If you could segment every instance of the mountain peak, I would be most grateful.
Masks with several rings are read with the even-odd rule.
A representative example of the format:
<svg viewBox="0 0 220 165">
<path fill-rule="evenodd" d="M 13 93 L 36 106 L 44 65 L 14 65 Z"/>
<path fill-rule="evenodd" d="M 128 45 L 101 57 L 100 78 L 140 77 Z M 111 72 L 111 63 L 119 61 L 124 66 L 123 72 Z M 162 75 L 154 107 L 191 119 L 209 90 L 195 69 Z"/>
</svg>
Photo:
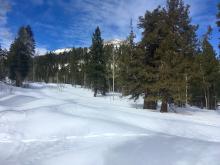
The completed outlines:
<svg viewBox="0 0 220 165">
<path fill-rule="evenodd" d="M 58 54 L 66 52 L 69 52 L 73 49 L 71 48 L 62 48 L 60 49 L 59 49 L 52 51 L 53 53 Z"/>
<path fill-rule="evenodd" d="M 104 45 L 111 45 L 118 46 L 122 45 L 125 41 L 120 39 L 113 39 L 111 40 L 106 41 L 105 40 Z"/>
</svg>

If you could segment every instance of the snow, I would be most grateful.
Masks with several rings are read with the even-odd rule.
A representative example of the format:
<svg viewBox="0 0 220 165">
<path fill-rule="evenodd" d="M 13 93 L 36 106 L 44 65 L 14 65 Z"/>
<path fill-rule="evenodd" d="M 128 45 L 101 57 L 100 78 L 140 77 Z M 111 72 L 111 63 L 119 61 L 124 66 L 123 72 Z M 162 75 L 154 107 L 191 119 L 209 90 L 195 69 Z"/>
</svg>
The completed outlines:
<svg viewBox="0 0 220 165">
<path fill-rule="evenodd" d="M 69 52 L 73 49 L 71 48 L 63 48 L 55 50 L 54 49 L 53 53 L 58 54 L 66 52 Z"/>
<path fill-rule="evenodd" d="M 124 43 L 125 43 L 125 41 L 120 39 L 113 39 L 111 40 L 106 41 L 105 40 L 104 45 L 115 45 L 113 46 L 118 47 Z M 58 55 L 58 54 L 66 52 L 68 53 L 69 52 L 73 49 L 71 48 L 62 48 L 52 51 L 54 53 Z"/>
<path fill-rule="evenodd" d="M 74 87 L 67 85 L 58 86 L 54 84 L 34 83 L 29 85 L 29 88 L 13 88 L 5 86 L 8 90 L 4 90 L 0 91 L 0 165 L 70 165 L 74 164 L 79 165 L 178 165 L 219 165 L 220 159 L 220 111 L 213 111 L 203 110 L 193 107 L 188 107 L 184 109 L 177 109 L 178 113 L 162 114 L 156 111 L 146 110 L 139 109 L 142 100 L 136 103 L 126 98 L 121 98 L 120 94 L 116 94 L 113 99 L 112 93 L 108 95 L 110 96 L 93 98 L 93 94 L 90 90 L 79 87 Z"/>
<path fill-rule="evenodd" d="M 113 46 L 118 47 L 124 43 L 125 43 L 125 41 L 120 39 L 111 39 L 113 40 L 106 41 L 105 40 L 104 45 L 115 45 Z"/>
</svg>

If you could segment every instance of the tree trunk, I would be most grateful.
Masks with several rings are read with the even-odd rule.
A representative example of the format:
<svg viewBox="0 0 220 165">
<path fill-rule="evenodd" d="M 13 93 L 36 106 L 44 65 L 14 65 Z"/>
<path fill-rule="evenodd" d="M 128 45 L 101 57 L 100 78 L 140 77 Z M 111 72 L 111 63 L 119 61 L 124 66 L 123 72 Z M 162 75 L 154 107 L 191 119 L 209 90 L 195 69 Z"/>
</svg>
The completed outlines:
<svg viewBox="0 0 220 165">
<path fill-rule="evenodd" d="M 16 85 L 17 87 L 21 87 L 22 85 L 22 83 L 21 78 L 19 73 L 16 73 Z"/>
<path fill-rule="evenodd" d="M 147 96 L 145 96 L 144 100 L 144 104 L 143 109 L 151 109 L 156 110 L 157 106 L 157 105 L 156 101 L 151 101 L 147 99 Z"/>
<path fill-rule="evenodd" d="M 19 79 L 16 79 L 16 87 L 21 87 L 21 83 Z"/>
<path fill-rule="evenodd" d="M 188 78 L 187 73 L 185 77 L 186 80 L 185 93 L 186 94 L 185 99 L 185 103 L 187 107 L 188 101 Z"/>
<path fill-rule="evenodd" d="M 211 110 L 210 97 L 209 87 L 207 87 L 207 104 L 208 108 L 207 109 Z"/>
<path fill-rule="evenodd" d="M 216 97 L 215 88 L 213 84 L 210 88 L 209 95 L 209 100 L 210 108 L 211 110 L 215 110 L 216 108 Z"/>
<path fill-rule="evenodd" d="M 102 92 L 103 97 L 104 96 L 106 96 L 106 91 L 104 89 Z"/>
<path fill-rule="evenodd" d="M 98 96 L 97 95 L 97 89 L 94 89 L 94 97 Z"/>
<path fill-rule="evenodd" d="M 205 90 L 205 106 L 207 110 L 208 108 L 208 103 L 207 94 Z"/>
<path fill-rule="evenodd" d="M 167 113 L 168 112 L 167 101 L 168 100 L 164 99 L 163 98 L 161 108 L 160 112 L 163 113 Z"/>
</svg>

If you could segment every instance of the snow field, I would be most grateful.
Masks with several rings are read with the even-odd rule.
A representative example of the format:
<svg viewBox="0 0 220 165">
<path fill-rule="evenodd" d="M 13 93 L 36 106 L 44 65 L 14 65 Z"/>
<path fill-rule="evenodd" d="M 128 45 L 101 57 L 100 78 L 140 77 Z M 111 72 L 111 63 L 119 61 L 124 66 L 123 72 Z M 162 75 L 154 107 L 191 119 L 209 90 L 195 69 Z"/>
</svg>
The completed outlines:
<svg viewBox="0 0 220 165">
<path fill-rule="evenodd" d="M 208 111 L 190 107 L 186 109 L 179 109 L 177 113 L 162 114 L 153 111 L 137 109 L 142 101 L 136 103 L 126 98 L 121 98 L 118 93 L 114 98 L 111 96 L 93 98 L 93 94 L 90 90 L 67 85 L 63 88 L 58 89 L 56 84 L 32 83 L 27 89 L 13 88 L 13 93 L 5 93 L 0 99 L 0 165 L 70 165 L 74 164 L 79 165 L 159 165 L 219 165 L 220 159 L 220 115 L 219 111 Z"/>
</svg>

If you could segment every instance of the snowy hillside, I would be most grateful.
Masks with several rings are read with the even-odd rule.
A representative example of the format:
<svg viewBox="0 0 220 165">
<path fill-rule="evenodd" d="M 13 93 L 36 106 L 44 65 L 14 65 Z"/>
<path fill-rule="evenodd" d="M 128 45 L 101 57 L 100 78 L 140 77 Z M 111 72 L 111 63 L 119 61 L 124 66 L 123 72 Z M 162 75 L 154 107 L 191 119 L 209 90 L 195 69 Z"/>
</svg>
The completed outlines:
<svg viewBox="0 0 220 165">
<path fill-rule="evenodd" d="M 73 49 L 71 48 L 61 48 L 63 49 L 58 49 L 54 51 L 52 51 L 53 53 L 58 54 L 66 52 L 69 52 Z"/>
<path fill-rule="evenodd" d="M 6 91 L 0 95 L 0 165 L 219 165 L 220 159 L 220 112 L 216 111 L 208 111 L 192 108 L 181 110 L 177 113 L 163 114 L 147 110 L 138 109 L 141 105 L 125 98 L 120 98 L 119 95 L 115 96 L 114 101 L 112 96 L 94 98 L 92 91 L 78 87 L 76 88 L 66 84 L 64 87 L 53 84 L 44 84 L 36 83 L 25 89 L 15 88 Z"/>
<path fill-rule="evenodd" d="M 118 47 L 124 43 L 125 43 L 125 41 L 118 39 L 111 39 L 113 40 L 106 41 L 105 40 L 104 45 L 115 45 L 113 46 Z"/>
<path fill-rule="evenodd" d="M 117 47 L 118 47 L 124 43 L 125 41 L 118 39 L 111 39 L 113 40 L 106 41 L 105 40 L 104 45 L 113 45 Z M 73 49 L 71 48 L 62 48 L 60 49 L 59 49 L 52 51 L 53 53 L 58 54 L 66 52 L 69 52 Z"/>
</svg>

